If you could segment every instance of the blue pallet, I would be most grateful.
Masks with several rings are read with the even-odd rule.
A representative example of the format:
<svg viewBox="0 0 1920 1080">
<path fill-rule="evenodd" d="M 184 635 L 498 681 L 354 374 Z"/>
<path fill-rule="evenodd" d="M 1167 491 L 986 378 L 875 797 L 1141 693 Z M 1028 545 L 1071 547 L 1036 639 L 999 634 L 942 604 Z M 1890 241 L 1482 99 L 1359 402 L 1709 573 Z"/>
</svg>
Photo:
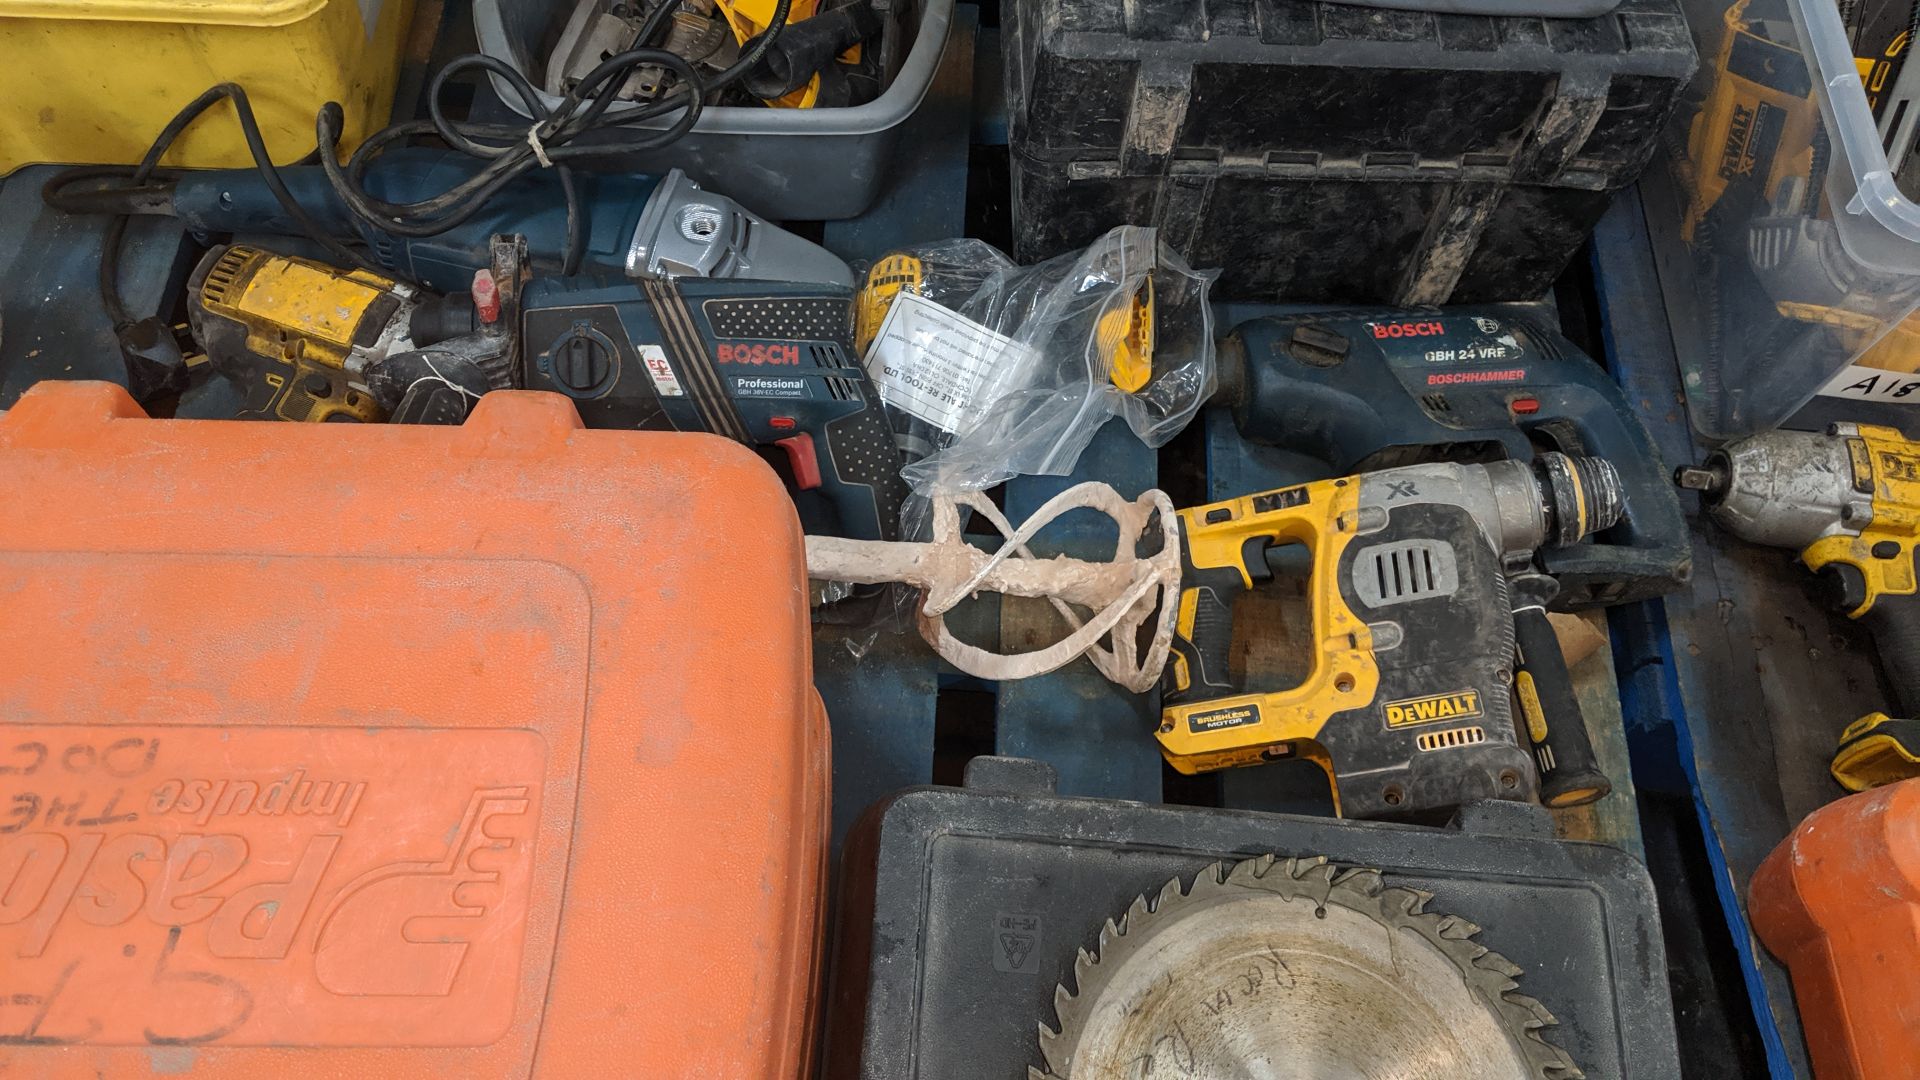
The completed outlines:
<svg viewBox="0 0 1920 1080">
<path fill-rule="evenodd" d="M 1883 704 L 1867 647 L 1855 630 L 1807 594 L 1806 573 L 1791 553 L 1754 547 L 1735 540 L 1699 515 L 1690 498 L 1684 499 L 1694 536 L 1694 575 L 1689 587 L 1662 600 L 1613 610 L 1611 620 L 1623 710 L 1632 735 L 1636 780 L 1692 795 L 1706 845 L 1717 895 L 1731 934 L 1770 1072 L 1778 1080 L 1812 1077 L 1788 973 L 1760 945 L 1746 917 L 1745 891 L 1755 867 L 1811 808 L 1845 793 L 1824 774 L 1834 738 L 1849 719 Z M 1608 363 L 1640 407 L 1668 464 L 1697 460 L 1706 452 L 1687 424 L 1676 356 L 1644 210 L 1636 191 L 1619 196 L 1593 236 L 1594 263 Z"/>
</svg>

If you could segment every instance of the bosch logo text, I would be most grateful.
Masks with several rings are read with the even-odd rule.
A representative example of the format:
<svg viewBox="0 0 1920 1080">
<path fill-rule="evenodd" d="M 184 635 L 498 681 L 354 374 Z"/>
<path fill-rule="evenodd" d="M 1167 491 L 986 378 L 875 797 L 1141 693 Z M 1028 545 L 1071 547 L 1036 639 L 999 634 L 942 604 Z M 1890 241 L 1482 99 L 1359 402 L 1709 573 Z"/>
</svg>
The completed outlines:
<svg viewBox="0 0 1920 1080">
<path fill-rule="evenodd" d="M 1380 323 L 1369 324 L 1374 337 L 1378 339 L 1438 336 L 1447 332 L 1443 323 L 1436 320 L 1426 322 Z"/>
<path fill-rule="evenodd" d="M 719 343 L 717 347 L 716 359 L 721 363 L 764 365 L 798 365 L 800 361 L 800 350 L 797 344 L 761 343 Z"/>
</svg>

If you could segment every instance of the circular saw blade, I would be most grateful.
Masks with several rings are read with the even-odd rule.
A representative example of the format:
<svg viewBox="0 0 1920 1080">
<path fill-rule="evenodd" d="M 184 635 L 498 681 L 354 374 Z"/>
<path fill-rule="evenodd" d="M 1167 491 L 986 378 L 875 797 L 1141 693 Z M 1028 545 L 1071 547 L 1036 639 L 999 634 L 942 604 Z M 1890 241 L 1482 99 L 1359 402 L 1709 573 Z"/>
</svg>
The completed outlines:
<svg viewBox="0 0 1920 1080">
<path fill-rule="evenodd" d="M 1142 895 L 1119 920 L 1106 922 L 1095 954 L 1081 950 L 1073 972 L 1077 993 L 1056 987 L 1057 1030 L 1040 1025 L 1040 1048 L 1048 1070 L 1030 1069 L 1030 1080 L 1156 1080 L 1160 1078 L 1247 1078 L 1251 1080 L 1576 1080 L 1583 1075 L 1564 1051 L 1543 1040 L 1540 1029 L 1556 1021 L 1539 1002 L 1516 992 L 1520 968 L 1473 940 L 1480 928 L 1467 920 L 1423 910 L 1431 893 L 1385 885 L 1377 871 L 1335 868 L 1323 858 L 1278 860 L 1268 856 L 1232 865 L 1217 863 L 1200 873 L 1189 891 L 1170 880 L 1153 899 Z"/>
</svg>

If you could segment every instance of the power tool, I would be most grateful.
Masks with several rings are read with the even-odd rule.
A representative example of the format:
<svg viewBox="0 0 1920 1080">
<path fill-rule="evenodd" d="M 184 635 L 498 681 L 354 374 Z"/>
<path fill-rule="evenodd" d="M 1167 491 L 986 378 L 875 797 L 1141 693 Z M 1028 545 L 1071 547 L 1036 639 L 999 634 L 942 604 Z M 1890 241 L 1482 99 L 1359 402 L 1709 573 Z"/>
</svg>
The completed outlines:
<svg viewBox="0 0 1920 1080">
<path fill-rule="evenodd" d="M 1651 438 L 1620 389 L 1604 370 L 1564 337 L 1500 313 L 1468 310 L 1351 309 L 1328 313 L 1265 317 L 1241 324 L 1222 340 L 1218 355 L 1219 385 L 1214 401 L 1229 405 L 1242 438 L 1306 455 L 1340 474 L 1432 461 L 1531 460 L 1543 451 L 1603 457 L 1613 464 L 1624 495 L 1625 512 L 1618 524 L 1583 542 L 1551 547 L 1539 553 L 1540 567 L 1560 582 L 1557 609 L 1572 610 L 1629 602 L 1673 591 L 1691 575 L 1691 546 L 1683 516 Z"/>
<path fill-rule="evenodd" d="M 1531 737 L 1547 749 L 1530 761 L 1511 712 L 1518 619 L 1545 627 L 1544 605 L 1529 591 L 1515 604 L 1508 576 L 1529 573 L 1536 548 L 1568 546 L 1619 521 L 1624 493 L 1614 466 L 1604 459 L 1545 452 L 1530 462 L 1430 463 L 1326 480 L 1182 510 L 1183 574 L 1173 651 L 1164 682 L 1159 742 L 1173 768 L 1189 774 L 1295 755 L 1312 760 L 1330 775 L 1336 807 L 1344 816 L 1422 818 L 1481 797 L 1530 801 L 1559 767 L 1578 783 L 1554 782 L 1566 805 L 1592 798 L 1593 753 L 1579 715 L 1545 716 L 1542 704 L 1572 702 L 1571 693 L 1539 693 L 1538 684 L 1568 684 L 1558 647 L 1527 649 L 1528 680 L 1520 689 Z M 1301 544 L 1310 559 L 1312 670 L 1296 688 L 1275 693 L 1247 693 L 1234 686 L 1227 671 L 1237 595 L 1272 579 L 1268 549 Z"/>
<path fill-rule="evenodd" d="M 247 245 L 221 245 L 207 252 L 188 280 L 188 323 L 214 369 L 240 389 L 246 402 L 240 418 L 322 422 L 378 422 L 401 410 L 399 400 L 414 381 L 376 394 L 375 380 L 391 361 L 408 368 L 402 357 L 475 331 L 481 323 L 471 292 L 437 297 L 364 270 L 341 270 L 318 261 L 281 255 Z M 470 348 L 455 356 L 450 346 L 434 366 L 443 380 L 468 375 L 466 368 L 482 359 Z M 479 373 L 472 394 L 513 385 L 497 361 Z M 497 297 L 490 301 L 483 292 L 495 285 L 490 269 L 479 276 L 483 306 L 498 315 Z M 487 353 L 503 358 L 507 344 L 502 338 Z"/>
<path fill-rule="evenodd" d="M 588 427 L 710 431 L 754 447 L 784 466 L 808 531 L 866 539 L 893 539 L 906 493 L 900 458 L 880 401 L 852 349 L 851 289 L 836 285 L 709 279 L 535 278 L 522 285 L 507 240 L 496 237 L 494 266 L 472 279 L 480 289 L 438 298 L 362 271 L 346 271 L 245 247 L 215 249 L 194 272 L 188 305 L 193 328 L 214 369 L 246 386 L 252 416 L 307 420 L 348 419 L 459 423 L 473 401 L 493 388 L 548 389 L 571 397 Z"/>
<path fill-rule="evenodd" d="M 784 453 L 792 486 L 802 493 L 801 516 L 809 531 L 865 539 L 894 539 L 908 489 L 901 475 L 902 459 L 880 399 L 852 347 L 852 289 L 835 285 L 759 281 L 643 280 L 569 278 L 534 280 L 523 298 L 521 386 L 567 394 L 590 427 L 711 431 L 772 453 Z"/>
<path fill-rule="evenodd" d="M 663 176 L 582 174 L 573 178 L 586 213 L 582 273 L 746 278 L 853 285 L 852 273 L 838 257 L 752 213 L 721 194 L 705 191 L 675 168 Z M 457 226 L 433 236 L 407 237 L 373 228 L 340 200 L 320 166 L 297 166 L 277 170 L 291 195 L 327 236 L 364 243 L 374 263 L 432 292 L 464 290 L 477 270 L 488 268 L 494 234 L 526 236 L 534 272 L 558 274 L 571 231 L 560 178 L 545 170 L 515 178 Z M 55 177 L 42 193 L 48 204 L 68 212 L 173 216 L 199 234 L 301 234 L 257 169 L 184 171 L 131 188 L 121 185 L 94 192 L 84 185 L 90 174 L 85 168 Z M 391 203 L 423 202 L 473 177 L 485 162 L 449 151 L 405 147 L 387 150 L 369 164 L 362 183 L 370 196 Z"/>
<path fill-rule="evenodd" d="M 1746 541 L 1799 551 L 1801 562 L 1820 577 L 1835 604 L 1872 633 L 1900 718 L 1877 712 L 1860 718 L 1845 729 L 1830 768 L 1836 780 L 1854 792 L 1920 774 L 1920 726 L 1913 711 L 1920 708 L 1920 588 L 1916 575 L 1916 529 L 1920 527 L 1920 446 L 1892 428 L 1837 422 L 1823 434 L 1776 430 L 1737 441 L 1712 452 L 1702 465 L 1678 468 L 1674 480 L 1680 487 L 1700 492 L 1708 512 L 1720 525 Z"/>
</svg>

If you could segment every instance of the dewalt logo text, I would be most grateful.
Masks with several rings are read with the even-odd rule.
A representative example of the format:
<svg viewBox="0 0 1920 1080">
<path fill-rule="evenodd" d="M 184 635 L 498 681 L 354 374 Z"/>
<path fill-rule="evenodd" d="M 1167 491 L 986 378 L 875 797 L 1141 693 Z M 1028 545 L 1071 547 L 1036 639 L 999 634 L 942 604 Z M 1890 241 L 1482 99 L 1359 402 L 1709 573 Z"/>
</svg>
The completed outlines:
<svg viewBox="0 0 1920 1080">
<path fill-rule="evenodd" d="M 1477 691 L 1463 690 L 1451 693 L 1432 695 L 1389 702 L 1384 706 L 1386 723 L 1391 728 L 1400 728 L 1432 722 L 1482 716 L 1480 697 Z"/>
</svg>

